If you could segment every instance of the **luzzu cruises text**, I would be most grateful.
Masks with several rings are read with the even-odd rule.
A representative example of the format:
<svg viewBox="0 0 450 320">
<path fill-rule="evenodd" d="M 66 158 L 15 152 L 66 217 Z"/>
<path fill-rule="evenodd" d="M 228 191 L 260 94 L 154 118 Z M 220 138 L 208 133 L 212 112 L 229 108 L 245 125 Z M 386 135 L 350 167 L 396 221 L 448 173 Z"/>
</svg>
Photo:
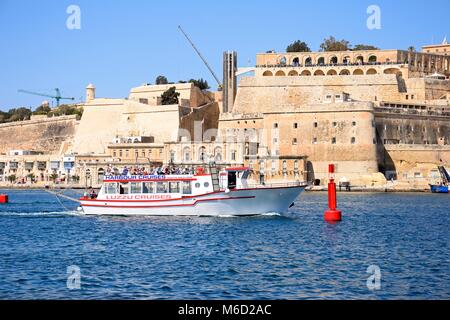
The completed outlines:
<svg viewBox="0 0 450 320">
<path fill-rule="evenodd" d="M 199 173 L 195 175 L 156 175 L 134 176 L 106 176 L 98 195 L 94 198 L 84 197 L 80 199 L 83 212 L 88 215 L 156 215 L 207 216 L 230 215 L 255 215 L 269 213 L 283 213 L 289 208 L 305 188 L 306 184 L 299 182 L 271 185 L 249 185 L 248 180 L 250 173 L 250 168 L 229 168 L 220 173 L 212 166 L 209 174 Z"/>
</svg>

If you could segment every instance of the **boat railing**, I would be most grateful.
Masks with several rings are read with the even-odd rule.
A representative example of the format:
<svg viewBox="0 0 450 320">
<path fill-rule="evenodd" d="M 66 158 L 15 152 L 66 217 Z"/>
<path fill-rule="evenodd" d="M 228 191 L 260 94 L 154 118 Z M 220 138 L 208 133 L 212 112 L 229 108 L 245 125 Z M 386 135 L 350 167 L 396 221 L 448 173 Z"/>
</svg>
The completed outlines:
<svg viewBox="0 0 450 320">
<path fill-rule="evenodd" d="M 308 183 L 304 182 L 286 182 L 284 183 L 274 183 L 254 184 L 247 184 L 247 187 L 246 185 L 245 189 L 250 188 L 248 189 L 267 188 L 277 188 L 296 187 L 306 187 Z"/>
</svg>

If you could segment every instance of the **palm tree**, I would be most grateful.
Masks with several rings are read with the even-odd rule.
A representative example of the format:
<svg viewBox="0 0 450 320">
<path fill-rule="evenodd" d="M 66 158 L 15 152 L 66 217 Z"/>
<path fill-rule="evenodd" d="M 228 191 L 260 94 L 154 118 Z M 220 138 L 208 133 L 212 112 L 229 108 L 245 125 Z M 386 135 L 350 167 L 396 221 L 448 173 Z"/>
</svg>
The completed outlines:
<svg viewBox="0 0 450 320">
<path fill-rule="evenodd" d="M 54 173 L 50 175 L 50 180 L 54 182 L 52 183 L 56 183 L 56 179 L 58 179 L 59 175 L 56 173 Z"/>
<path fill-rule="evenodd" d="M 7 179 L 11 184 L 15 182 L 17 180 L 17 176 L 13 174 L 13 175 L 8 176 Z"/>
</svg>

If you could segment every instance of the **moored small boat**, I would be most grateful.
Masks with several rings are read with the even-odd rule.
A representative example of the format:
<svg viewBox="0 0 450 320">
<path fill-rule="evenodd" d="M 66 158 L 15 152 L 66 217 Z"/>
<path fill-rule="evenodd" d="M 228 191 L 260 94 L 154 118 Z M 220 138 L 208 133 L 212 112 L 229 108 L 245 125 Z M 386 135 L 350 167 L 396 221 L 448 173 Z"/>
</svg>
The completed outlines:
<svg viewBox="0 0 450 320">
<path fill-rule="evenodd" d="M 441 177 L 441 183 L 439 184 L 430 184 L 430 188 L 432 193 L 449 193 L 450 176 L 446 170 L 444 166 L 439 166 L 438 169 L 440 173 Z"/>
</svg>

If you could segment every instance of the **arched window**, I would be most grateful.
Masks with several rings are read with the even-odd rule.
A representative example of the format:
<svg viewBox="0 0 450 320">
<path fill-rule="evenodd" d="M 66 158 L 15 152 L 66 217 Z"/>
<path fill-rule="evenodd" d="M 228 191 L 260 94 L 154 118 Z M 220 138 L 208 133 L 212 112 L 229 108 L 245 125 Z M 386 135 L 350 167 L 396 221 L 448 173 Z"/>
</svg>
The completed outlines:
<svg viewBox="0 0 450 320">
<path fill-rule="evenodd" d="M 350 75 L 350 71 L 346 69 L 342 70 L 341 70 L 339 74 L 340 75 Z"/>
<path fill-rule="evenodd" d="M 98 183 L 102 183 L 104 179 L 104 174 L 105 172 L 103 168 L 99 168 L 101 169 L 98 169 L 98 178 L 97 176 L 98 180 L 97 178 Z"/>
<path fill-rule="evenodd" d="M 171 163 L 175 162 L 176 158 L 176 154 L 175 151 L 171 150 L 170 153 L 170 161 Z"/>
<path fill-rule="evenodd" d="M 305 70 L 299 75 L 302 76 L 311 76 L 311 72 L 309 70 Z"/>
<path fill-rule="evenodd" d="M 291 70 L 288 74 L 288 76 L 298 76 L 298 72 L 294 70 Z"/>
<path fill-rule="evenodd" d="M 328 75 L 332 75 L 330 76 L 336 75 L 337 75 L 337 74 L 336 70 L 332 69 L 328 71 L 327 74 Z"/>
<path fill-rule="evenodd" d="M 222 148 L 220 147 L 216 147 L 214 153 L 216 163 L 217 162 L 221 162 L 222 160 Z"/>
<path fill-rule="evenodd" d="M 276 72 L 275 76 L 285 76 L 285 72 L 280 70 Z"/>
<path fill-rule="evenodd" d="M 318 57 L 317 64 L 320 65 L 324 65 L 325 63 L 325 58 L 324 57 L 320 57 L 319 59 Z"/>
<path fill-rule="evenodd" d="M 355 69 L 357 70 L 354 70 L 353 75 L 364 75 L 364 74 L 363 70 L 359 69 Z"/>
<path fill-rule="evenodd" d="M 283 56 L 283 58 L 282 56 L 279 62 L 281 65 L 286 65 L 286 60 L 287 62 L 286 57 Z"/>
<path fill-rule="evenodd" d="M 273 76 L 273 73 L 270 71 L 265 71 L 263 74 L 263 76 Z"/>
<path fill-rule="evenodd" d="M 298 67 L 300 64 L 299 58 L 297 57 L 295 57 L 292 62 L 292 64 L 294 67 Z"/>
<path fill-rule="evenodd" d="M 336 56 L 332 56 L 334 57 L 331 57 L 330 62 L 330 64 L 337 64 L 338 62 L 338 58 Z"/>
<path fill-rule="evenodd" d="M 343 59 L 343 63 L 345 64 L 349 64 L 351 61 L 351 57 L 349 56 L 345 56 Z"/>
<path fill-rule="evenodd" d="M 198 160 L 201 162 L 206 162 L 207 158 L 206 152 L 206 148 L 203 146 L 201 147 L 200 147 L 199 151 L 199 155 Z"/>
<path fill-rule="evenodd" d="M 372 69 L 368 69 L 366 73 L 368 75 L 376 75 L 377 73 L 377 71 L 375 69 L 371 68 Z"/>
<path fill-rule="evenodd" d="M 376 63 L 377 61 L 377 57 L 374 55 L 372 55 L 370 56 L 368 61 L 371 63 Z"/>
<path fill-rule="evenodd" d="M 326 74 L 321 70 L 317 70 L 314 72 L 314 76 L 323 76 Z"/>
<path fill-rule="evenodd" d="M 311 57 L 307 57 L 305 60 L 305 65 L 308 66 L 312 65 L 312 61 Z"/>
<path fill-rule="evenodd" d="M 364 57 L 362 56 L 358 56 L 357 58 L 356 56 L 356 60 L 355 62 L 359 64 L 363 64 L 364 62 Z"/>
<path fill-rule="evenodd" d="M 190 148 L 189 147 L 185 147 L 183 150 L 183 161 L 188 162 L 191 160 L 190 152 Z"/>
</svg>

